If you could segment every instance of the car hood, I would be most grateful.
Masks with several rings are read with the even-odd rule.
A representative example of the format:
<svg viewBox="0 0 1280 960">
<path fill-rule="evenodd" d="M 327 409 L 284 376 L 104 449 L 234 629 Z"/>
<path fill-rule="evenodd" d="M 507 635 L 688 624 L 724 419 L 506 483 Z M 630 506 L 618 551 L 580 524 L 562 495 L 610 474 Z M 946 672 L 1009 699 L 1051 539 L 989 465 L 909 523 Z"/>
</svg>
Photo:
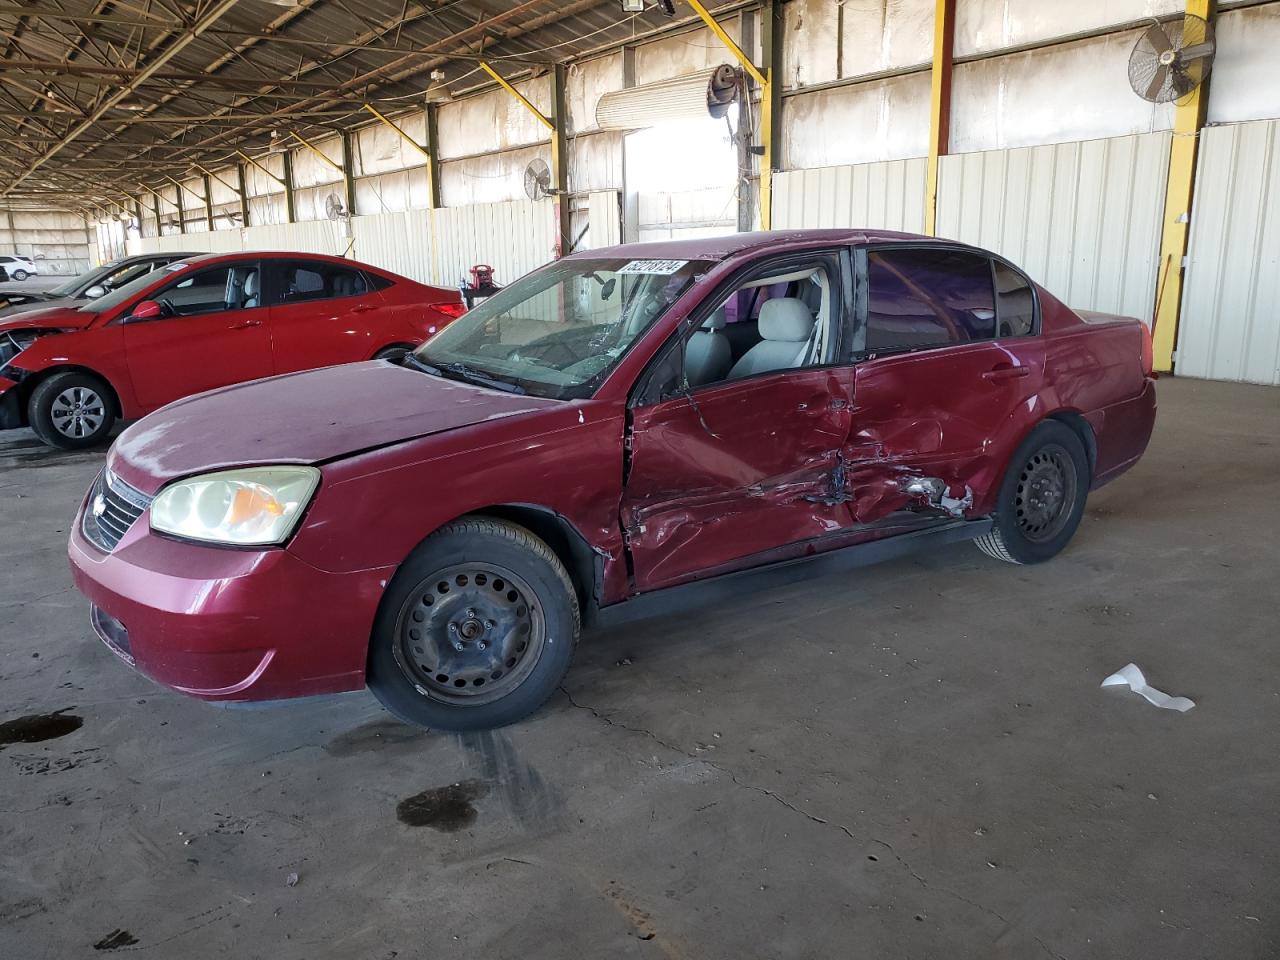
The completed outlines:
<svg viewBox="0 0 1280 960">
<path fill-rule="evenodd" d="M 84 329 L 98 319 L 98 314 L 80 310 L 74 307 L 51 305 L 47 302 L 33 305 L 22 305 L 10 308 L 16 315 L 6 312 L 0 319 L 0 332 L 36 329 Z"/>
<path fill-rule="evenodd" d="M 143 492 L 152 493 L 174 478 L 245 465 L 291 463 L 314 464 L 420 437 L 558 406 L 560 401 L 518 395 L 444 379 L 382 361 L 369 361 L 292 374 L 225 388 L 177 401 L 143 418 L 119 435 L 107 461 L 114 473 Z"/>
</svg>

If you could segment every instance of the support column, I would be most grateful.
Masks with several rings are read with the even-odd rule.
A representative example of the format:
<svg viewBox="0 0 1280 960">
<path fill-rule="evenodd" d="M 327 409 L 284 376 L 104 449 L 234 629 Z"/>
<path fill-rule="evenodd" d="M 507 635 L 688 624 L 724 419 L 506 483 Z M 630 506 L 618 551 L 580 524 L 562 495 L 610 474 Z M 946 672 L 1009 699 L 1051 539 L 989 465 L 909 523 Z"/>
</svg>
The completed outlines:
<svg viewBox="0 0 1280 960">
<path fill-rule="evenodd" d="M 287 223 L 297 223 L 293 179 L 293 169 L 291 151 L 286 150 L 281 154 L 283 165 L 283 176 L 281 180 L 284 187 L 286 204 Z"/>
<path fill-rule="evenodd" d="M 931 74 L 930 126 L 926 175 L 925 218 L 924 233 L 936 236 L 939 157 L 949 152 L 949 131 L 954 40 L 955 0 L 935 0 L 933 56 Z"/>
<path fill-rule="evenodd" d="M 558 62 L 553 66 L 551 77 L 551 117 L 553 128 L 551 133 L 552 171 L 552 188 L 555 192 L 557 233 L 556 254 L 558 258 L 570 254 L 573 242 L 571 224 L 571 198 L 569 193 L 568 172 L 569 159 L 566 132 L 568 118 L 566 110 L 566 67 Z"/>
<path fill-rule="evenodd" d="M 770 0 L 760 13 L 763 19 L 762 44 L 768 82 L 762 89 L 761 116 L 761 135 L 763 150 L 760 167 L 761 227 L 770 230 L 772 223 L 771 194 L 772 175 L 781 168 L 782 158 L 781 117 L 782 106 L 785 23 L 784 9 L 781 0 Z"/>
<path fill-rule="evenodd" d="M 215 229 L 210 176 L 206 174 L 202 174 L 207 228 L 209 232 L 213 232 Z"/>
<path fill-rule="evenodd" d="M 354 174 L 354 160 L 353 135 L 349 132 L 342 135 L 342 160 L 345 201 L 348 216 L 356 216 L 356 194 Z"/>
<path fill-rule="evenodd" d="M 428 208 L 435 209 L 443 206 L 440 182 L 438 119 L 438 105 L 429 102 L 426 106 L 426 144 L 427 164 L 426 168 L 428 187 Z"/>
<path fill-rule="evenodd" d="M 175 180 L 175 192 L 176 206 L 178 214 L 179 232 L 182 234 L 187 234 L 185 210 L 185 205 L 183 199 L 181 186 Z"/>
<path fill-rule="evenodd" d="M 1162 372 L 1172 372 L 1184 279 L 1184 268 L 1193 199 L 1195 173 L 1200 131 L 1203 125 L 1210 78 L 1206 79 L 1176 106 L 1167 177 L 1157 284 L 1153 336 L 1153 355 L 1155 370 Z M 1185 12 L 1213 24 L 1216 11 L 1214 0 L 1187 0 Z"/>
<path fill-rule="evenodd" d="M 240 201 L 241 223 L 242 228 L 250 227 L 250 205 L 247 190 L 246 170 L 243 162 L 238 162 L 236 166 L 238 189 Z"/>
</svg>

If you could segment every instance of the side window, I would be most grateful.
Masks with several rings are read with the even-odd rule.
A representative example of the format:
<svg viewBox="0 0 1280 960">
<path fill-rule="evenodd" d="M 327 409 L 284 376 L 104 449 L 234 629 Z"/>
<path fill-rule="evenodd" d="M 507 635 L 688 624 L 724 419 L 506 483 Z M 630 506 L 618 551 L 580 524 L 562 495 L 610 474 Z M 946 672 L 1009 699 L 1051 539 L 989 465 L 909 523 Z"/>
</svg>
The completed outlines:
<svg viewBox="0 0 1280 960">
<path fill-rule="evenodd" d="M 362 272 L 350 268 L 318 262 L 290 263 L 284 267 L 280 299 L 283 304 L 356 296 L 368 292 L 368 285 Z"/>
<path fill-rule="evenodd" d="M 997 336 L 1002 338 L 1031 335 L 1035 328 L 1035 296 L 1029 283 L 1023 275 L 998 261 L 994 261 L 997 320 Z"/>
<path fill-rule="evenodd" d="M 793 258 L 761 266 L 729 290 L 721 289 L 699 307 L 693 316 L 703 318 L 695 331 L 682 330 L 654 369 L 639 397 L 640 402 L 653 402 L 689 388 L 694 390 L 724 382 L 776 371 L 809 367 L 833 362 L 837 354 L 836 332 L 840 327 L 844 296 L 840 260 L 824 252 L 806 261 Z"/>
<path fill-rule="evenodd" d="M 925 249 L 873 250 L 867 254 L 867 296 L 865 348 L 868 353 L 925 348 L 994 338 L 996 318 L 990 262 L 986 257 L 962 251 Z"/>
<path fill-rule="evenodd" d="M 162 304 L 170 316 L 188 316 L 254 307 L 259 305 L 258 281 L 259 273 L 256 265 L 233 265 L 210 268 L 187 276 L 151 297 Z"/>
</svg>

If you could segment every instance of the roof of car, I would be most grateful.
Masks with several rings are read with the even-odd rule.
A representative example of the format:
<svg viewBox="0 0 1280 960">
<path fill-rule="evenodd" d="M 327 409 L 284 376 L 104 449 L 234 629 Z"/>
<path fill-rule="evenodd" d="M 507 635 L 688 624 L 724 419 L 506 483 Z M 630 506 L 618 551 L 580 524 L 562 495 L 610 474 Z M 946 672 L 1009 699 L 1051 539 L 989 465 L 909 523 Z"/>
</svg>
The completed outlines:
<svg viewBox="0 0 1280 960">
<path fill-rule="evenodd" d="M 250 250 L 246 251 L 215 253 L 192 254 L 182 258 L 188 263 L 209 263 L 249 259 L 297 259 L 316 260 L 375 270 L 380 269 L 351 259 L 337 256 L 299 251 L 263 250 Z"/>
<path fill-rule="evenodd" d="M 946 243 L 954 242 L 917 234 L 869 228 L 829 228 L 758 231 L 692 239 L 649 241 L 588 250 L 572 255 L 583 258 L 620 257 L 656 259 L 721 260 L 745 251 L 768 247 L 784 247 L 789 243 L 808 245 L 816 243 L 860 244 L 868 243 L 924 241 Z"/>
</svg>

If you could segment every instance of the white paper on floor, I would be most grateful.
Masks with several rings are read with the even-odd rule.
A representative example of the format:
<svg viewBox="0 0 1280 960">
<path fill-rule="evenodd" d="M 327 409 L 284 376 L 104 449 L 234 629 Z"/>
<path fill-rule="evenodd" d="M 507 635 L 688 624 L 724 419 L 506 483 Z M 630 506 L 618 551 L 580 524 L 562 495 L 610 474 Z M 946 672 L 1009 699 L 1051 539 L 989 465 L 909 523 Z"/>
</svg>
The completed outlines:
<svg viewBox="0 0 1280 960">
<path fill-rule="evenodd" d="M 1129 663 L 1120 670 L 1104 679 L 1101 687 L 1127 686 L 1134 692 L 1139 694 L 1156 707 L 1185 712 L 1196 706 L 1191 699 L 1184 697 L 1174 697 L 1150 686 L 1139 667 L 1133 663 Z"/>
</svg>

